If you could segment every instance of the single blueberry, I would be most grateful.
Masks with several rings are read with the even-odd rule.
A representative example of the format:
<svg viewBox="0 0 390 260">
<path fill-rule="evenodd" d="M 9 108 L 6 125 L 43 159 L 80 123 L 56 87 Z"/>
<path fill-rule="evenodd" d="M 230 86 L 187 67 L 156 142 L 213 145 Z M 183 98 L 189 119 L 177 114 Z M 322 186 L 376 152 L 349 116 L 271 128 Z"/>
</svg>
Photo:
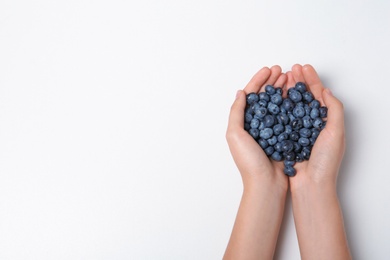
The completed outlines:
<svg viewBox="0 0 390 260">
<path fill-rule="evenodd" d="M 280 110 L 279 106 L 271 102 L 269 102 L 267 106 L 268 110 L 270 113 L 275 115 L 279 113 L 280 111 Z"/>
<path fill-rule="evenodd" d="M 250 123 L 253 118 L 252 114 L 248 113 L 245 113 L 245 122 Z"/>
<path fill-rule="evenodd" d="M 262 107 L 267 107 L 268 106 L 268 102 L 264 100 L 259 100 L 258 104 Z"/>
<path fill-rule="evenodd" d="M 296 175 L 296 170 L 291 166 L 285 166 L 283 172 L 284 170 L 284 174 L 290 177 L 292 177 Z"/>
<path fill-rule="evenodd" d="M 268 95 L 272 95 L 276 93 L 276 92 L 275 88 L 271 85 L 267 85 L 265 88 L 265 90 Z"/>
<path fill-rule="evenodd" d="M 298 141 L 299 137 L 300 137 L 298 132 L 294 131 L 292 131 L 289 136 L 292 141 Z"/>
<path fill-rule="evenodd" d="M 273 133 L 273 130 L 270 128 L 266 128 L 262 130 L 260 130 L 259 136 L 264 139 L 270 139 L 268 138 L 272 137 Z"/>
<path fill-rule="evenodd" d="M 285 140 L 281 142 L 282 146 L 282 150 L 287 153 L 293 151 L 294 147 L 294 143 L 290 140 Z"/>
<path fill-rule="evenodd" d="M 303 137 L 307 138 L 311 137 L 312 133 L 310 129 L 306 128 L 301 128 L 299 131 L 300 136 Z"/>
<path fill-rule="evenodd" d="M 291 111 L 294 107 L 295 106 L 293 101 L 291 99 L 287 98 L 283 100 L 282 107 L 287 111 Z"/>
<path fill-rule="evenodd" d="M 294 119 L 294 120 L 290 122 L 290 124 L 294 130 L 299 130 L 301 127 L 302 129 L 303 123 L 301 118 L 298 118 Z"/>
<path fill-rule="evenodd" d="M 295 161 L 295 155 L 293 159 L 294 160 L 285 160 L 284 163 L 285 166 L 294 166 L 296 162 Z"/>
<path fill-rule="evenodd" d="M 274 146 L 274 149 L 279 152 L 283 152 L 282 147 L 282 146 L 281 142 L 277 142 Z"/>
<path fill-rule="evenodd" d="M 285 132 L 286 134 L 290 134 L 292 131 L 292 127 L 290 125 L 286 125 L 285 128 Z"/>
<path fill-rule="evenodd" d="M 304 146 L 309 146 L 310 144 L 310 140 L 308 138 L 302 137 L 298 139 L 298 141 L 301 146 L 306 147 Z"/>
<path fill-rule="evenodd" d="M 277 135 L 282 134 L 280 133 L 284 132 L 284 126 L 281 124 L 276 124 L 275 126 L 274 124 L 273 131 L 275 135 Z"/>
<path fill-rule="evenodd" d="M 268 147 L 269 145 L 267 141 L 267 140 L 260 138 L 258 141 L 258 142 L 262 149 L 264 149 Z"/>
<path fill-rule="evenodd" d="M 282 95 L 283 91 L 282 88 L 278 87 L 275 88 L 276 93 Z"/>
<path fill-rule="evenodd" d="M 251 93 L 249 93 L 246 97 L 247 104 L 249 104 L 250 105 L 255 103 L 258 102 L 259 98 L 257 94 L 253 92 Z"/>
<path fill-rule="evenodd" d="M 301 153 L 301 154 L 305 160 L 308 160 L 310 157 L 311 152 L 309 148 L 307 147 L 303 147 Z"/>
<path fill-rule="evenodd" d="M 264 149 L 265 152 L 267 156 L 271 156 L 274 152 L 274 148 L 272 146 L 268 146 L 268 147 Z"/>
<path fill-rule="evenodd" d="M 277 142 L 278 141 L 276 136 L 275 135 L 273 136 L 267 140 L 268 144 L 272 146 L 276 144 Z"/>
<path fill-rule="evenodd" d="M 301 95 L 303 96 L 303 100 L 307 103 L 309 103 L 313 101 L 314 99 L 313 95 L 311 95 L 313 94 L 309 92 L 305 92 Z"/>
<path fill-rule="evenodd" d="M 306 92 L 306 88 L 307 90 L 305 83 L 301 82 L 297 82 L 295 86 L 295 89 L 301 93 L 302 93 Z"/>
<path fill-rule="evenodd" d="M 311 128 L 312 126 L 313 121 L 310 116 L 307 115 L 302 118 L 303 123 L 303 127 L 306 128 Z"/>
<path fill-rule="evenodd" d="M 258 119 L 254 118 L 251 120 L 250 127 L 252 128 L 256 128 L 257 130 L 260 124 L 260 121 Z"/>
<path fill-rule="evenodd" d="M 257 129 L 252 128 L 250 129 L 249 130 L 249 134 L 255 139 L 257 139 L 259 136 L 259 130 Z"/>
<path fill-rule="evenodd" d="M 293 111 L 293 115 L 296 117 L 297 117 L 301 118 L 305 116 L 305 111 L 304 107 L 300 106 L 296 106 Z"/>
<path fill-rule="evenodd" d="M 320 106 L 320 104 L 318 100 L 314 100 L 310 103 L 310 107 L 313 108 L 317 108 L 317 110 Z"/>
<path fill-rule="evenodd" d="M 310 145 L 313 146 L 316 140 L 315 138 L 311 137 L 310 139 L 309 137 L 310 143 Z"/>
<path fill-rule="evenodd" d="M 278 123 L 285 125 L 288 125 L 289 121 L 289 118 L 286 113 L 280 113 L 277 117 Z"/>
<path fill-rule="evenodd" d="M 271 98 L 271 102 L 277 105 L 283 104 L 282 103 L 282 96 L 280 94 L 276 93 L 272 95 Z"/>
<path fill-rule="evenodd" d="M 313 127 L 318 129 L 322 129 L 324 123 L 322 119 L 320 117 L 316 117 L 318 118 L 314 119 L 313 123 Z"/>
<path fill-rule="evenodd" d="M 295 153 L 299 153 L 302 149 L 302 147 L 298 142 L 294 142 L 294 151 Z"/>
<path fill-rule="evenodd" d="M 267 115 L 264 117 L 264 121 L 265 127 L 272 127 L 275 123 L 274 117 L 271 115 Z"/>
<path fill-rule="evenodd" d="M 278 138 L 278 142 L 281 142 L 288 139 L 289 136 L 288 135 L 285 131 L 284 133 L 279 134 Z"/>
<path fill-rule="evenodd" d="M 266 102 L 270 101 L 270 99 L 269 95 L 265 92 L 260 92 L 259 95 L 259 99 L 261 100 L 268 101 Z"/>
<path fill-rule="evenodd" d="M 259 103 L 258 105 L 257 101 L 256 103 L 254 103 L 250 106 L 252 111 L 253 111 L 253 114 L 255 110 L 260 108 L 261 107 Z"/>
<path fill-rule="evenodd" d="M 293 102 L 297 103 L 302 100 L 302 96 L 301 93 L 294 88 L 290 88 L 288 92 L 288 96 Z"/>
<path fill-rule="evenodd" d="M 311 111 L 310 116 L 313 120 L 314 119 L 318 117 L 319 117 L 319 109 L 317 108 L 313 108 Z"/>
<path fill-rule="evenodd" d="M 276 161 L 281 161 L 283 159 L 281 154 L 279 152 L 275 151 L 274 152 L 271 156 L 272 159 Z"/>
<path fill-rule="evenodd" d="M 328 111 L 327 107 L 323 106 L 319 108 L 319 113 L 321 118 L 323 118 L 327 117 L 327 111 Z"/>
<path fill-rule="evenodd" d="M 302 153 L 296 153 L 295 161 L 298 162 L 302 162 L 304 159 L 302 155 L 300 154 Z"/>
<path fill-rule="evenodd" d="M 254 111 L 255 116 L 260 117 L 258 118 L 263 118 L 267 113 L 267 109 L 264 107 L 258 107 L 260 108 L 256 108 Z"/>
<path fill-rule="evenodd" d="M 311 130 L 312 134 L 311 137 L 315 139 L 317 139 L 320 133 L 321 132 L 317 129 L 313 129 Z"/>
</svg>

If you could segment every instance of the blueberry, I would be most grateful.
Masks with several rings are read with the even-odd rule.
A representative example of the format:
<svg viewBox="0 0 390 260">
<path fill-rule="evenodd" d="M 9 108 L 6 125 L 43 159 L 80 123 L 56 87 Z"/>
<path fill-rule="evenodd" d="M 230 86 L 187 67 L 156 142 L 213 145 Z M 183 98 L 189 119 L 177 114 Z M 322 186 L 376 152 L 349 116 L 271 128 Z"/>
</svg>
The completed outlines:
<svg viewBox="0 0 390 260">
<path fill-rule="evenodd" d="M 259 136 L 264 139 L 270 139 L 268 138 L 272 137 L 273 133 L 273 130 L 270 128 L 266 128 L 262 130 L 260 130 Z"/>
<path fill-rule="evenodd" d="M 283 132 L 285 133 L 281 133 L 277 138 L 278 138 L 278 142 L 281 142 L 288 139 L 288 137 L 289 137 L 287 133 Z"/>
<path fill-rule="evenodd" d="M 250 106 L 252 111 L 253 111 L 253 114 L 255 110 L 260 108 L 261 107 L 259 103 L 258 105 L 257 101 L 256 103 L 254 103 Z"/>
<path fill-rule="evenodd" d="M 290 140 L 294 141 L 298 141 L 299 137 L 299 133 L 295 131 L 292 131 L 290 135 L 289 134 Z"/>
<path fill-rule="evenodd" d="M 297 101 L 296 106 L 304 107 L 305 104 L 302 102 L 298 102 Z"/>
<path fill-rule="evenodd" d="M 310 116 L 307 115 L 302 118 L 303 123 L 303 127 L 306 128 L 311 128 L 312 126 L 313 121 Z"/>
<path fill-rule="evenodd" d="M 292 101 L 296 103 L 302 100 L 302 96 L 301 93 L 294 88 L 290 88 L 288 91 L 288 96 Z"/>
<path fill-rule="evenodd" d="M 282 95 L 283 91 L 282 88 L 278 87 L 275 88 L 276 93 Z"/>
<path fill-rule="evenodd" d="M 303 137 L 307 138 L 311 137 L 312 133 L 310 129 L 306 128 L 301 128 L 299 131 L 300 136 Z"/>
<path fill-rule="evenodd" d="M 281 124 L 276 124 L 275 126 L 274 124 L 273 131 L 275 135 L 277 135 L 282 134 L 280 133 L 284 132 L 284 126 Z"/>
<path fill-rule="evenodd" d="M 285 128 L 285 132 L 286 134 L 290 134 L 292 131 L 292 127 L 290 125 L 286 125 Z"/>
<path fill-rule="evenodd" d="M 313 108 L 311 111 L 310 116 L 313 120 L 314 119 L 318 117 L 319 117 L 319 109 L 317 108 Z"/>
<path fill-rule="evenodd" d="M 265 90 L 268 95 L 272 95 L 276 93 L 276 92 L 275 88 L 271 85 L 267 85 L 265 88 Z"/>
<path fill-rule="evenodd" d="M 285 140 L 281 142 L 282 146 L 282 150 L 287 153 L 293 151 L 294 147 L 294 143 L 290 140 Z"/>
<path fill-rule="evenodd" d="M 271 158 L 276 161 L 281 161 L 283 159 L 281 154 L 279 152 L 275 151 L 274 152 L 273 154 L 272 152 Z"/>
<path fill-rule="evenodd" d="M 262 107 L 267 107 L 268 106 L 268 102 L 264 100 L 259 100 L 258 104 Z"/>
<path fill-rule="evenodd" d="M 312 136 L 311 137 L 315 139 L 317 139 L 320 133 L 321 132 L 317 129 L 312 129 L 311 132 L 312 132 Z"/>
<path fill-rule="evenodd" d="M 251 120 L 250 127 L 252 128 L 256 128 L 257 130 L 260 124 L 260 121 L 258 119 L 254 118 Z"/>
<path fill-rule="evenodd" d="M 283 152 L 282 147 L 282 146 L 281 142 L 277 142 L 274 146 L 274 149 L 279 152 Z"/>
<path fill-rule="evenodd" d="M 247 131 L 249 131 L 250 128 L 251 130 L 250 125 L 249 123 L 245 123 L 244 125 L 244 129 Z"/>
<path fill-rule="evenodd" d="M 264 107 L 260 107 L 255 109 L 254 110 L 255 117 L 256 116 L 260 118 L 263 118 L 267 113 L 267 109 Z"/>
<path fill-rule="evenodd" d="M 267 140 L 269 145 L 273 146 L 274 145 L 278 142 L 276 141 L 278 141 L 276 136 L 275 135 L 273 136 Z"/>
<path fill-rule="evenodd" d="M 293 115 L 293 113 L 292 112 L 288 112 L 287 116 L 289 117 L 290 122 L 291 122 L 297 118 Z"/>
<path fill-rule="evenodd" d="M 310 116 L 311 108 L 308 104 L 305 104 L 304 107 L 305 111 L 305 115 L 308 116 Z"/>
<path fill-rule="evenodd" d="M 284 170 L 284 174 L 290 177 L 292 177 L 296 175 L 296 170 L 291 166 L 285 166 L 283 172 Z"/>
<path fill-rule="evenodd" d="M 271 96 L 271 102 L 277 105 L 283 104 L 282 103 L 282 96 L 279 94 L 277 93 Z"/>
<path fill-rule="evenodd" d="M 260 92 L 262 93 L 259 93 L 259 99 L 261 100 L 268 101 L 266 102 L 270 101 L 270 98 L 268 94 L 264 92 Z"/>
<path fill-rule="evenodd" d="M 294 142 L 294 151 L 295 153 L 299 153 L 302 149 L 302 147 L 298 142 Z"/>
<path fill-rule="evenodd" d="M 245 122 L 250 123 L 253 118 L 252 114 L 248 113 L 245 113 Z"/>
<path fill-rule="evenodd" d="M 322 129 L 324 123 L 322 119 L 318 117 L 315 119 L 314 119 L 313 123 L 313 127 L 318 129 Z"/>
<path fill-rule="evenodd" d="M 246 96 L 247 104 L 249 104 L 250 105 L 255 103 L 258 102 L 259 98 L 257 94 L 253 92 L 251 93 L 250 93 Z"/>
<path fill-rule="evenodd" d="M 287 98 L 285 99 L 284 99 L 282 103 L 282 107 L 287 111 L 291 111 L 294 107 L 295 106 L 293 101 L 291 99 Z"/>
<path fill-rule="evenodd" d="M 259 132 L 261 132 L 257 129 L 255 129 L 251 128 L 250 130 L 249 128 L 249 134 L 255 139 L 257 139 L 259 136 Z"/>
<path fill-rule="evenodd" d="M 267 140 L 260 138 L 258 141 L 259 144 L 262 148 L 263 149 L 267 148 L 269 145 L 267 141 Z"/>
<path fill-rule="evenodd" d="M 327 114 L 328 108 L 324 106 L 323 106 L 319 108 L 319 113 L 321 118 L 323 118 L 327 117 Z"/>
<path fill-rule="evenodd" d="M 285 160 L 284 163 L 285 166 L 294 166 L 296 162 L 293 160 Z M 294 158 L 295 160 L 295 157 Z"/>
<path fill-rule="evenodd" d="M 266 127 L 264 121 L 260 121 L 260 124 L 258 129 L 261 130 L 265 129 Z"/>
<path fill-rule="evenodd" d="M 310 107 L 313 108 L 319 108 L 320 106 L 320 104 L 318 100 L 314 100 L 310 103 Z"/>
<path fill-rule="evenodd" d="M 267 106 L 268 110 L 270 113 L 275 115 L 279 113 L 280 111 L 280 110 L 279 106 L 271 102 L 269 102 Z"/>
<path fill-rule="evenodd" d="M 300 138 L 299 138 L 298 142 L 301 146 L 306 147 L 304 146 L 309 146 L 310 144 L 310 140 L 308 138 L 302 137 Z"/>
<path fill-rule="evenodd" d="M 301 153 L 301 154 L 305 160 L 308 160 L 310 156 L 311 152 L 309 148 L 307 147 L 303 147 Z"/>
<path fill-rule="evenodd" d="M 302 162 L 304 159 L 302 155 L 300 154 L 302 153 L 296 153 L 295 161 L 298 162 Z"/>
<path fill-rule="evenodd" d="M 290 122 L 290 124 L 294 130 L 299 130 L 301 127 L 302 129 L 303 123 L 301 118 L 298 118 L 294 119 L 294 120 Z"/>
<path fill-rule="evenodd" d="M 303 96 L 303 100 L 307 103 L 309 103 L 313 101 L 314 99 L 313 95 L 311 95 L 313 94 L 309 92 L 305 92 L 301 95 Z"/>
<path fill-rule="evenodd" d="M 303 106 L 296 106 L 293 111 L 293 115 L 296 117 L 297 117 L 301 118 L 305 116 L 305 110 Z"/>
<path fill-rule="evenodd" d="M 311 146 L 313 146 L 316 140 L 316 139 L 312 137 L 310 138 L 309 138 Z"/>
<path fill-rule="evenodd" d="M 277 116 L 279 116 L 278 121 L 278 122 L 284 125 L 288 125 L 289 121 L 289 118 L 286 113 L 281 113 Z M 279 121 L 280 119 L 280 122 Z"/>
<path fill-rule="evenodd" d="M 268 147 L 264 149 L 265 152 L 267 156 L 271 156 L 274 152 L 274 148 L 272 146 L 268 146 Z"/>
<path fill-rule="evenodd" d="M 302 93 L 306 92 L 306 88 L 307 90 L 305 83 L 301 82 L 297 82 L 295 86 L 295 89 L 301 93 Z"/>
<path fill-rule="evenodd" d="M 274 117 L 271 115 L 266 115 L 264 118 L 264 123 L 266 127 L 272 127 L 275 123 Z"/>
</svg>

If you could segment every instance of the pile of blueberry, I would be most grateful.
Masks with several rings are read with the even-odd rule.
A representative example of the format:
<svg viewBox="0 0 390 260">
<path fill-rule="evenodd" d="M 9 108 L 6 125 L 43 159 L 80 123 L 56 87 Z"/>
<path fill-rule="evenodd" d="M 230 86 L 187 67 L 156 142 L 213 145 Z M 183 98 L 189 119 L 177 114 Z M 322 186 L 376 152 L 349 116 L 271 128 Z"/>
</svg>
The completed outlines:
<svg viewBox="0 0 390 260">
<path fill-rule="evenodd" d="M 250 93 L 246 96 L 247 104 L 245 111 L 245 123 L 244 128 L 259 144 L 268 156 L 277 161 L 284 161 L 284 173 L 289 176 L 293 176 L 297 173 L 293 166 L 298 162 L 309 159 L 313 145 L 326 123 L 323 119 L 327 117 L 327 107 L 320 105 L 319 101 L 314 98 L 311 92 L 307 91 L 306 84 L 299 82 L 292 88 L 288 89 L 287 98 L 282 98 L 282 89 L 267 85 L 264 92 L 258 94 L 254 93 Z"/>
</svg>

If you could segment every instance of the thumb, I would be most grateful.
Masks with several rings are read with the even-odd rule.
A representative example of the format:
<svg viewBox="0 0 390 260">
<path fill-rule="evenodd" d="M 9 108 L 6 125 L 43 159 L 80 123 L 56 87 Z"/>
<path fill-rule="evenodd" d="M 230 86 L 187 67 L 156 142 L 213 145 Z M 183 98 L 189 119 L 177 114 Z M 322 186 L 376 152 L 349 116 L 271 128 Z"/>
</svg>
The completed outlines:
<svg viewBox="0 0 390 260">
<path fill-rule="evenodd" d="M 344 128 L 344 108 L 342 102 L 337 99 L 332 93 L 329 89 L 325 89 L 322 93 L 323 100 L 328 109 L 328 112 L 326 128 L 327 128 L 333 132 L 337 132 L 339 130 L 343 130 Z"/>
<path fill-rule="evenodd" d="M 244 91 L 240 90 L 238 90 L 236 95 L 236 99 L 231 107 L 229 118 L 228 128 L 234 128 L 238 127 L 239 128 L 243 128 L 244 124 L 244 114 L 246 103 L 246 96 Z"/>
</svg>

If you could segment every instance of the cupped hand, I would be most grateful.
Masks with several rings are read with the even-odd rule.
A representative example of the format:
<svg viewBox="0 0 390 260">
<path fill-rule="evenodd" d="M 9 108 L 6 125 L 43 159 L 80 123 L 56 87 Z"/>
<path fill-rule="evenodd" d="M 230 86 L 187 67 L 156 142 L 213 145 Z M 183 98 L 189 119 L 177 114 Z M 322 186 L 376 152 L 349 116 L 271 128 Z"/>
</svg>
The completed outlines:
<svg viewBox="0 0 390 260">
<path fill-rule="evenodd" d="M 265 67 L 256 73 L 243 90 L 239 90 L 235 100 L 231 108 L 226 136 L 230 151 L 243 179 L 244 187 L 266 183 L 270 183 L 275 184 L 284 190 L 287 190 L 288 184 L 288 179 L 282 172 L 283 165 L 281 162 L 271 161 L 257 142 L 244 128 L 244 113 L 246 105 L 246 94 L 253 92 L 258 93 L 264 91 L 265 85 L 272 85 L 276 87 L 283 87 L 287 81 L 287 76 L 281 72 L 281 68 L 276 65 L 270 68 Z"/>
<path fill-rule="evenodd" d="M 297 171 L 296 176 L 290 178 L 290 186 L 292 191 L 311 183 L 329 184 L 335 187 L 338 173 L 345 149 L 345 141 L 344 118 L 343 104 L 331 93 L 329 89 L 325 89 L 315 69 L 310 65 L 301 66 L 297 64 L 292 67 L 292 71 L 286 73 L 287 77 L 287 88 L 291 88 L 298 82 L 304 82 L 308 89 L 321 104 L 321 106 L 327 106 L 328 110 L 328 114 L 326 126 L 320 133 L 313 147 L 309 160 L 299 163 L 294 166 Z"/>
</svg>

